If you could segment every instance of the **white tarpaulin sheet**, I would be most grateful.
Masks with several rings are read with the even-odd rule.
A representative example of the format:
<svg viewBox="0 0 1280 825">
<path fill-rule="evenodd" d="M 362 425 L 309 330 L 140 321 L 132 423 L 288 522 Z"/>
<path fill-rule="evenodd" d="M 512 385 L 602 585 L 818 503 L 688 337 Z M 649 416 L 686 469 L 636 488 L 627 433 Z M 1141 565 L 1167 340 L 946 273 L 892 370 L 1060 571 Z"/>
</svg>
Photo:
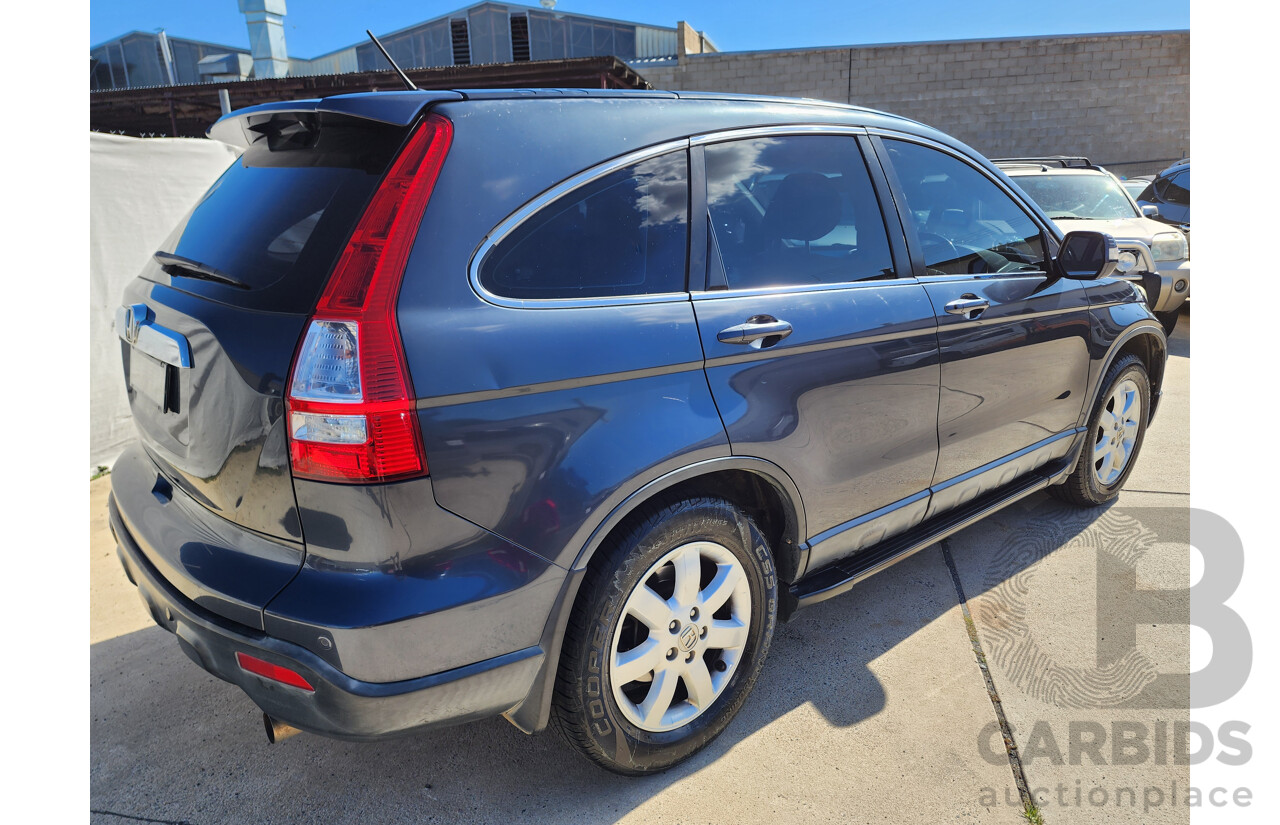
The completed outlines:
<svg viewBox="0 0 1280 825">
<path fill-rule="evenodd" d="M 108 464 L 136 437 L 125 392 L 119 343 L 113 328 L 115 308 L 119 307 L 124 286 L 141 271 L 148 259 L 215 180 L 239 154 L 235 148 L 209 139 L 137 138 L 90 133 L 90 467 Z"/>
</svg>

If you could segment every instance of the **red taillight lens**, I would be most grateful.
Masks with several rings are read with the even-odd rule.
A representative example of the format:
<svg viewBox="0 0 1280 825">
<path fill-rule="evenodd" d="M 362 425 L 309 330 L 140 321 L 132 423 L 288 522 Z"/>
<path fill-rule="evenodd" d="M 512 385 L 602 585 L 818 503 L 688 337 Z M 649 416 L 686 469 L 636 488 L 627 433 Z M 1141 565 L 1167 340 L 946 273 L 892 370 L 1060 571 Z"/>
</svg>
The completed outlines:
<svg viewBox="0 0 1280 825">
<path fill-rule="evenodd" d="M 433 114 L 422 123 L 392 165 L 358 223 L 322 295 L 294 362 L 288 399 L 288 428 L 294 476 L 357 483 L 395 480 L 425 474 L 427 466 L 415 408 L 415 400 L 396 318 L 396 305 L 407 261 L 427 204 L 453 137 L 449 120 Z"/>
<path fill-rule="evenodd" d="M 260 659 L 238 651 L 236 655 L 237 662 L 242 670 L 274 681 L 314 693 L 314 688 L 304 677 L 292 670 Z"/>
</svg>

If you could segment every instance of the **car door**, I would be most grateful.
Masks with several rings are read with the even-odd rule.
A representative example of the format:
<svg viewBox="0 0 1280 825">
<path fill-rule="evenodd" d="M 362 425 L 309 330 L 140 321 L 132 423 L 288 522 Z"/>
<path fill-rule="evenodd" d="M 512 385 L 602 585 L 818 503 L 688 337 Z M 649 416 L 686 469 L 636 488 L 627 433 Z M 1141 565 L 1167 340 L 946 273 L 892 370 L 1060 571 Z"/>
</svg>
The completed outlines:
<svg viewBox="0 0 1280 825">
<path fill-rule="evenodd" d="M 885 134 L 876 137 L 875 144 L 893 182 L 916 273 L 936 312 L 941 365 L 938 434 L 939 454 L 929 515 L 942 512 L 1005 484 L 1068 453 L 1083 404 L 1088 377 L 1090 316 L 1086 282 L 1050 278 L 1046 272 L 1050 235 L 1002 182 L 955 150 L 923 140 Z"/>
<path fill-rule="evenodd" d="M 867 165 L 863 138 L 853 134 L 769 134 L 733 139 L 721 135 L 702 139 L 696 149 L 695 197 L 704 196 L 705 246 L 695 237 L 693 250 L 706 258 L 707 288 L 691 292 L 705 354 L 707 378 L 735 454 L 770 460 L 790 475 L 802 495 L 812 547 L 808 568 L 812 570 L 921 522 L 937 455 L 936 422 L 939 376 L 934 313 L 924 288 L 909 274 L 903 237 L 888 233 L 872 173 L 885 183 L 877 164 Z"/>
</svg>

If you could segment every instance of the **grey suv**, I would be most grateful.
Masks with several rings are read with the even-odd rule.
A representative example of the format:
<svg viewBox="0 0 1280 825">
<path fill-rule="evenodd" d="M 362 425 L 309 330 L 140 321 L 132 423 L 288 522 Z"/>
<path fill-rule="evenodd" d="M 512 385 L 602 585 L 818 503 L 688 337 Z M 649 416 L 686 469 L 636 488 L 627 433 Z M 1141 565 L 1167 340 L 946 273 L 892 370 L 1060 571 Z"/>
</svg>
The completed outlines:
<svg viewBox="0 0 1280 825">
<path fill-rule="evenodd" d="M 362 740 L 500 714 L 527 733 L 553 726 L 598 765 L 631 775 L 663 770 L 707 745 L 743 704 L 764 662 L 776 623 L 1006 505 L 1044 488 L 1082 506 L 1113 499 L 1131 470 L 1160 397 L 1167 339 L 1131 283 L 1111 278 L 1119 250 L 1102 232 L 1066 235 L 990 163 L 946 135 L 895 115 L 815 102 L 700 94 L 514 90 L 361 94 L 260 106 L 226 115 L 210 133 L 245 149 L 127 288 L 116 322 L 139 442 L 114 465 L 109 515 L 123 565 L 157 621 L 198 665 L 240 687 L 262 709 L 270 738 L 298 731 Z"/>
</svg>

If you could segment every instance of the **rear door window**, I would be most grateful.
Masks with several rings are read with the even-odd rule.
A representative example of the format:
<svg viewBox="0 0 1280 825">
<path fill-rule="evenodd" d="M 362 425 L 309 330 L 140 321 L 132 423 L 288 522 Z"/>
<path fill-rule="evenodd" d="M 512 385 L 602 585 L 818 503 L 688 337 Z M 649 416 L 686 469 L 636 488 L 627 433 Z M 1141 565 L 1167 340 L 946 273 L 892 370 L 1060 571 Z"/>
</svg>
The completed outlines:
<svg viewBox="0 0 1280 825">
<path fill-rule="evenodd" d="M 1190 201 L 1189 189 L 1190 185 L 1190 171 L 1186 170 L 1176 174 L 1169 179 L 1162 193 L 1162 197 L 1169 202 L 1174 204 L 1187 205 Z"/>
<path fill-rule="evenodd" d="M 983 173 L 947 153 L 909 141 L 886 139 L 884 143 L 906 200 L 909 221 L 913 223 L 928 275 L 973 274 L 1042 270 L 1045 259 L 1044 244 L 1039 227 L 1017 202 Z"/>
<path fill-rule="evenodd" d="M 864 158 L 855 138 L 840 136 L 805 135 L 735 141 L 705 146 L 708 210 L 729 289 L 842 283 L 895 277 L 885 226 Z"/>
<path fill-rule="evenodd" d="M 179 265 L 162 267 L 179 288 L 239 306 L 289 312 L 308 312 L 382 175 L 405 137 L 405 129 L 356 118 L 310 113 L 274 114 L 249 125 L 258 136 L 207 192 L 159 250 L 227 276 L 241 287 L 188 276 Z"/>
<path fill-rule="evenodd" d="M 480 266 L 480 283 L 490 294 L 511 299 L 560 300 L 667 294 L 684 292 L 688 236 L 688 160 L 683 150 L 638 162 L 594 180 L 552 201 L 499 240 Z"/>
</svg>

